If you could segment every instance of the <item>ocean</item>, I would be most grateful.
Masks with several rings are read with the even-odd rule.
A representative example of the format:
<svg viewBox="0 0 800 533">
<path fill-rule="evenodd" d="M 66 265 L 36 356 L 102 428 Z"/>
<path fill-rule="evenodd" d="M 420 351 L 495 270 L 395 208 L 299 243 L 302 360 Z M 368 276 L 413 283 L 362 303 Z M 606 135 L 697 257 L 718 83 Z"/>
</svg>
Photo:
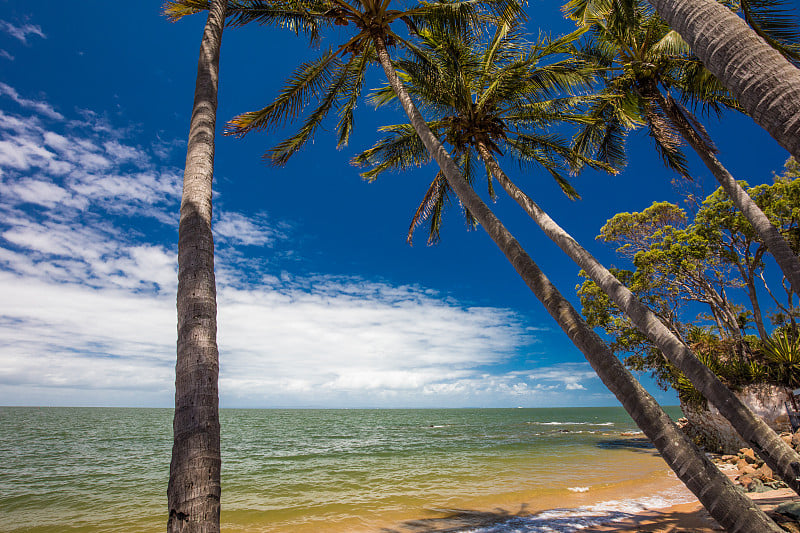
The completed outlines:
<svg viewBox="0 0 800 533">
<path fill-rule="evenodd" d="M 692 499 L 621 408 L 566 408 L 562 409 L 221 410 L 223 467 L 222 528 L 223 532 L 262 533 L 314 532 L 397 533 L 448 531 L 452 533 L 515 533 L 574 532 L 588 525 L 616 521 L 644 508 L 662 507 Z M 0 407 L 0 532 L 138 533 L 165 530 L 167 485 L 171 448 L 172 409 Z M 670 408 L 671 416 L 681 416 L 678 408 Z"/>
</svg>

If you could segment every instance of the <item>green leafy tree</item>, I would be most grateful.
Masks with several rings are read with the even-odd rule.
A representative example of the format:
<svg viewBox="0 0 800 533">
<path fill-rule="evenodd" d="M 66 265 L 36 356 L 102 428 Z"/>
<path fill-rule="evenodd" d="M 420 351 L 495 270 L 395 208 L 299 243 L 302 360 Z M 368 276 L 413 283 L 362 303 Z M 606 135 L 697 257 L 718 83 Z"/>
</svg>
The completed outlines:
<svg viewBox="0 0 800 533">
<path fill-rule="evenodd" d="M 608 126 L 586 128 L 577 140 L 584 149 L 596 149 L 605 154 L 607 144 L 618 142 L 626 128 L 644 123 L 665 163 L 684 177 L 689 177 L 685 157 L 679 148 L 683 141 L 690 145 L 753 227 L 795 289 L 800 286 L 800 261 L 789 245 L 759 207 L 720 162 L 716 155 L 717 150 L 705 129 L 689 108 L 699 105 L 719 113 L 725 106 L 738 107 L 720 84 L 703 66 L 677 32 L 671 30 L 646 2 L 639 0 L 570 0 L 563 9 L 578 25 L 592 27 L 591 38 L 585 53 L 607 68 L 603 92 L 610 97 L 595 108 L 594 113 L 608 119 Z"/>
<path fill-rule="evenodd" d="M 621 213 L 612 218 L 601 230 L 600 239 L 617 244 L 619 253 L 634 265 L 635 271 L 615 271 L 616 275 L 659 316 L 660 320 L 687 343 L 703 362 L 713 370 L 725 384 L 734 388 L 751 383 L 770 382 L 791 387 L 785 368 L 791 368 L 795 357 L 789 349 L 769 350 L 778 344 L 774 336 L 795 331 L 792 326 L 782 327 L 771 336 L 766 333 L 764 324 L 757 325 L 760 340 L 735 334 L 746 327 L 746 317 L 756 315 L 755 310 L 733 303 L 728 295 L 745 288 L 751 305 L 759 303 L 752 287 L 758 277 L 768 287 L 764 275 L 769 255 L 755 237 L 752 229 L 720 189 L 704 200 L 691 225 L 682 209 L 666 202 L 656 203 L 640 213 Z M 584 315 L 591 325 L 602 328 L 611 337 L 614 350 L 627 354 L 626 362 L 632 369 L 652 371 L 662 384 L 672 386 L 684 396 L 698 394 L 680 370 L 661 354 L 656 345 L 633 328 L 631 322 L 592 281 L 586 281 L 579 290 Z M 765 211 L 786 236 L 797 231 L 796 209 L 798 200 L 796 187 L 800 186 L 800 180 L 791 180 L 788 172 L 772 185 L 763 185 L 747 190 L 755 199 L 769 206 Z M 698 310 L 690 304 L 699 302 L 709 307 L 707 315 L 686 316 Z M 793 293 L 786 291 L 790 302 Z M 788 314 L 796 314 L 793 307 Z"/>
</svg>

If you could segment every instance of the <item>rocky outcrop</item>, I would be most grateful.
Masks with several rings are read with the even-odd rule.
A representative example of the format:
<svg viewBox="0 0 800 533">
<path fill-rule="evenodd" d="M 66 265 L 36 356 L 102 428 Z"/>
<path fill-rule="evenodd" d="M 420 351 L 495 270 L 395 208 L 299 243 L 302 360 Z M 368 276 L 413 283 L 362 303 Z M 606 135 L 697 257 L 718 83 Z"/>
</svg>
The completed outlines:
<svg viewBox="0 0 800 533">
<path fill-rule="evenodd" d="M 727 474 L 732 480 L 742 486 L 746 492 L 761 492 L 786 487 L 782 481 L 776 480 L 771 469 L 749 448 L 742 448 L 735 454 L 716 456 L 714 459 L 720 470 Z M 793 435 L 787 431 L 780 434 L 781 438 L 800 453 L 800 430 Z"/>
<path fill-rule="evenodd" d="M 681 408 L 686 418 L 679 422 L 682 428 L 696 443 L 710 452 L 730 454 L 734 454 L 748 446 L 735 431 L 728 421 L 719 412 L 716 408 L 709 404 L 708 408 L 699 408 L 681 403 Z M 736 394 L 754 413 L 762 418 L 773 429 L 779 432 L 790 430 L 789 422 L 784 403 L 788 398 L 789 391 L 785 388 L 772 385 L 749 385 Z"/>
</svg>

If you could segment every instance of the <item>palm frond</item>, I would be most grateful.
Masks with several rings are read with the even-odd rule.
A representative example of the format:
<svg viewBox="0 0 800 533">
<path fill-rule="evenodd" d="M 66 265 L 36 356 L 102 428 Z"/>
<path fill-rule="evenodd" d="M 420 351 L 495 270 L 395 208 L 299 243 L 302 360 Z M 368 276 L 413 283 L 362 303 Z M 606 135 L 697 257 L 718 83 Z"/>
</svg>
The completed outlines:
<svg viewBox="0 0 800 533">
<path fill-rule="evenodd" d="M 238 27 L 254 22 L 261 25 L 287 29 L 297 34 L 308 34 L 313 44 L 319 42 L 319 31 L 321 26 L 330 26 L 332 22 L 323 16 L 324 1 L 316 0 L 227 0 L 226 11 L 226 22 L 228 26 Z M 173 22 L 185 16 L 197 13 L 208 9 L 209 0 L 170 0 L 164 4 L 163 13 Z"/>
<path fill-rule="evenodd" d="M 198 13 L 209 8 L 209 0 L 172 0 L 164 3 L 162 7 L 162 14 L 167 17 L 170 22 L 175 22 L 186 16 Z"/>
<path fill-rule="evenodd" d="M 354 56 L 346 65 L 339 64 L 335 76 L 327 86 L 326 91 L 317 107 L 304 122 L 296 134 L 281 142 L 265 154 L 265 158 L 271 160 L 275 165 L 282 166 L 286 164 L 291 156 L 295 153 L 311 138 L 347 87 L 351 76 L 352 63 L 357 62 L 358 56 Z M 351 90 L 357 90 L 357 87 L 352 87 Z"/>
<path fill-rule="evenodd" d="M 691 53 L 691 49 L 681 36 L 676 31 L 672 30 L 668 32 L 650 47 L 649 54 L 656 56 L 660 56 L 664 55 L 673 56 L 683 56 Z"/>
<path fill-rule="evenodd" d="M 741 6 L 745 19 L 758 35 L 795 65 L 800 67 L 800 25 L 798 21 L 795 4 L 786 0 L 741 0 Z"/>
<path fill-rule="evenodd" d="M 381 127 L 380 129 L 389 134 L 378 141 L 370 148 L 360 153 L 351 160 L 352 165 L 362 167 L 371 166 L 372 168 L 361 174 L 362 178 L 369 181 L 375 180 L 379 175 L 388 170 L 394 169 L 403 171 L 415 167 L 420 167 L 430 161 L 430 156 L 421 140 L 411 125 L 406 124 Z M 428 125 L 435 132 L 442 128 L 440 124 L 433 122 Z"/>
<path fill-rule="evenodd" d="M 225 135 L 232 135 L 240 137 L 251 131 L 282 127 L 286 122 L 295 119 L 311 98 L 315 97 L 329 85 L 335 72 L 342 67 L 334 52 L 330 50 L 316 60 L 302 64 L 289 79 L 287 84 L 281 91 L 275 101 L 261 110 L 244 113 L 233 118 L 226 124 Z"/>
<path fill-rule="evenodd" d="M 612 9 L 612 0 L 570 0 L 562 7 L 562 11 L 568 19 L 575 21 L 577 25 L 588 25 L 606 17 Z"/>
<path fill-rule="evenodd" d="M 650 136 L 654 141 L 657 150 L 665 165 L 673 170 L 686 179 L 691 179 L 688 169 L 688 164 L 685 156 L 682 152 L 680 148 L 682 144 L 682 138 L 671 123 L 654 102 L 646 101 L 644 105 L 645 107 L 645 114 L 648 124 L 648 132 Z"/>
<path fill-rule="evenodd" d="M 353 128 L 354 120 L 354 111 L 360 97 L 367 68 L 374 59 L 374 54 L 371 48 L 364 51 L 358 56 L 354 56 L 348 64 L 347 71 L 347 79 L 342 91 L 347 97 L 345 102 L 340 109 L 340 119 L 337 125 L 338 138 L 337 147 L 341 148 L 346 145 Z"/>
<path fill-rule="evenodd" d="M 413 236 L 416 228 L 427 222 L 429 226 L 429 233 L 427 244 L 432 245 L 438 243 L 440 239 L 440 232 L 443 213 L 447 203 L 449 203 L 449 186 L 443 174 L 440 170 L 434 178 L 426 192 L 412 219 L 407 234 L 407 241 L 409 245 L 413 245 Z"/>
</svg>

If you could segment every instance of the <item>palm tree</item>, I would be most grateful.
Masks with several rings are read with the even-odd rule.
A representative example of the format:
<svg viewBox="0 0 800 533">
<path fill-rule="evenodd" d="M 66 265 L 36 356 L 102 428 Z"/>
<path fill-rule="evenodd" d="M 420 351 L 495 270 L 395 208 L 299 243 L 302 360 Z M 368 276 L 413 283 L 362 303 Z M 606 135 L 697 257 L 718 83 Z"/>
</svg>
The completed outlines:
<svg viewBox="0 0 800 533">
<path fill-rule="evenodd" d="M 454 147 L 452 157 L 458 162 L 467 181 L 473 183 L 477 160 L 502 151 L 513 155 L 522 165 L 541 168 L 551 175 L 569 198 L 577 200 L 578 194 L 566 178 L 575 159 L 582 163 L 614 173 L 613 167 L 581 155 L 572 150 L 568 141 L 549 131 L 555 122 L 585 122 L 585 116 L 573 111 L 588 98 L 577 96 L 556 97 L 557 92 L 588 87 L 593 75 L 592 67 L 568 56 L 572 49 L 572 43 L 583 31 L 554 40 L 542 40 L 532 45 L 521 40 L 519 24 L 503 24 L 483 51 L 472 34 L 459 35 L 441 27 L 419 32 L 420 48 L 414 51 L 413 58 L 395 62 L 407 81 L 408 92 L 438 117 L 427 125 Z M 407 124 L 383 127 L 390 135 L 353 159 L 354 165 L 374 167 L 361 175 L 371 181 L 388 168 L 408 169 L 427 156 L 415 130 Z M 450 188 L 440 172 L 433 181 L 424 201 L 413 218 L 408 237 L 410 243 L 415 227 L 426 218 L 431 221 L 429 243 L 437 241 L 440 219 L 438 213 Z M 392 87 L 386 86 L 372 94 L 372 103 L 383 105 L 395 99 Z M 489 189 L 493 197 L 492 180 L 488 179 Z M 467 211 L 468 222 L 474 222 Z"/>
<path fill-rule="evenodd" d="M 775 40 L 749 27 L 747 23 L 726 7 L 714 0 L 648 0 L 664 20 L 681 35 L 704 64 L 732 93 L 751 117 L 796 158 L 800 158 L 800 72 L 780 51 L 773 48 Z M 774 0 L 760 3 L 770 7 L 779 7 L 782 2 Z"/>
<path fill-rule="evenodd" d="M 214 149 L 220 45 L 226 13 L 226 0 L 213 0 L 208 5 L 209 13 L 201 43 L 195 92 L 189 135 L 179 222 L 177 310 L 178 314 L 175 407 L 173 426 L 174 437 L 168 491 L 169 516 L 167 527 L 168 532 L 220 532 L 221 462 L 218 387 L 219 359 L 216 338 L 216 289 L 214 271 L 214 247 L 211 226 Z M 180 6 L 167 4 L 164 11 L 173 21 L 182 16 Z"/>
<path fill-rule="evenodd" d="M 519 47 L 506 31 L 498 31 L 493 41 L 482 51 L 475 51 L 474 39 L 457 37 L 447 32 L 422 34 L 423 51 L 415 59 L 397 62 L 408 82 L 409 93 L 421 99 L 425 107 L 437 115 L 429 126 L 453 146 L 454 158 L 461 162 L 467 176 L 473 175 L 472 153 L 476 152 L 491 174 L 533 219 L 632 319 L 635 325 L 661 349 L 670 361 L 684 372 L 754 448 L 763 454 L 770 466 L 796 490 L 800 489 L 794 465 L 800 462 L 800 457 L 734 395 L 649 308 L 637 300 L 635 296 L 509 179 L 494 155 L 504 152 L 522 161 L 534 161 L 558 178 L 563 190 L 573 198 L 576 193 L 559 174 L 559 164 L 568 165 L 572 156 L 553 136 L 531 133 L 531 127 L 556 122 L 560 117 L 575 122 L 575 115 L 563 114 L 563 102 L 576 99 L 545 100 L 555 89 L 580 84 L 584 79 L 583 71 L 570 61 L 560 61 L 544 66 L 537 65 L 549 53 L 563 53 L 569 39 L 563 39 L 542 47 L 536 47 L 527 55 L 518 55 Z M 353 160 L 358 164 L 374 166 L 362 176 L 373 180 L 382 172 L 391 168 L 407 169 L 428 158 L 414 130 L 406 126 L 391 126 L 383 129 L 391 134 Z M 430 240 L 437 240 L 444 200 L 449 188 L 438 173 L 412 222 L 409 236 L 422 217 L 431 220 Z M 372 100 L 385 104 L 394 96 L 381 89 Z M 525 76 L 519 74 L 521 62 L 528 70 Z M 578 162 L 595 163 L 584 158 Z"/>
<path fill-rule="evenodd" d="M 800 262 L 786 241 L 761 210 L 716 157 L 716 149 L 702 125 L 686 107 L 675 101 L 669 90 L 676 89 L 684 100 L 694 104 L 699 101 L 719 112 L 719 105 L 738 106 L 721 89 L 717 82 L 690 53 L 686 43 L 640 0 L 570 0 L 563 9 L 581 27 L 591 26 L 594 39 L 589 53 L 605 65 L 622 71 L 606 77 L 606 90 L 618 93 L 620 102 L 629 105 L 646 120 L 650 132 L 666 163 L 685 177 L 689 177 L 685 160 L 678 147 L 681 137 L 690 144 L 738 208 L 749 221 L 774 258 L 796 292 L 800 291 Z"/>
<path fill-rule="evenodd" d="M 169 515 L 167 528 L 169 532 L 216 532 L 220 531 L 221 464 L 218 381 L 219 357 L 216 339 L 216 288 L 214 270 L 214 245 L 211 227 L 214 148 L 220 47 L 224 24 L 243 24 L 252 21 L 291 28 L 297 33 L 302 31 L 311 34 L 312 40 L 318 35 L 315 23 L 292 5 L 290 0 L 284 0 L 281 9 L 268 9 L 253 13 L 250 0 L 175 0 L 164 3 L 164 13 L 172 22 L 204 10 L 209 12 L 201 44 L 193 108 L 189 134 L 179 226 L 177 307 L 178 315 L 175 409 L 173 425 L 174 438 L 168 490 Z"/>
<path fill-rule="evenodd" d="M 442 144 L 431 131 L 415 106 L 392 65 L 385 56 L 387 51 L 377 40 L 375 46 L 390 85 L 400 101 L 427 153 L 435 158 L 449 187 L 500 248 L 526 283 L 589 361 L 598 374 L 660 451 L 667 462 L 698 497 L 718 521 L 731 531 L 779 531 L 778 527 L 748 499 L 734 488 L 728 479 L 718 471 L 661 410 L 655 401 L 636 381 L 563 296 L 555 288 L 514 238 L 468 184 Z M 336 100 L 332 93 L 335 84 L 347 85 L 347 80 L 332 75 L 328 77 L 331 85 L 309 84 L 305 98 L 316 92 L 321 105 L 311 112 L 298 133 L 269 152 L 272 159 L 281 163 L 295 151 L 296 141 L 304 142 L 316 126 L 318 115 L 327 112 Z M 260 123 L 259 127 L 265 127 L 288 112 L 290 98 L 304 82 L 303 74 L 311 71 L 313 63 L 301 67 L 275 102 L 261 111 L 269 120 Z M 340 113 L 346 118 L 350 106 L 340 108 Z M 241 116 L 233 124 L 234 128 L 243 125 Z M 245 117 L 255 121 L 257 117 Z"/>
</svg>

